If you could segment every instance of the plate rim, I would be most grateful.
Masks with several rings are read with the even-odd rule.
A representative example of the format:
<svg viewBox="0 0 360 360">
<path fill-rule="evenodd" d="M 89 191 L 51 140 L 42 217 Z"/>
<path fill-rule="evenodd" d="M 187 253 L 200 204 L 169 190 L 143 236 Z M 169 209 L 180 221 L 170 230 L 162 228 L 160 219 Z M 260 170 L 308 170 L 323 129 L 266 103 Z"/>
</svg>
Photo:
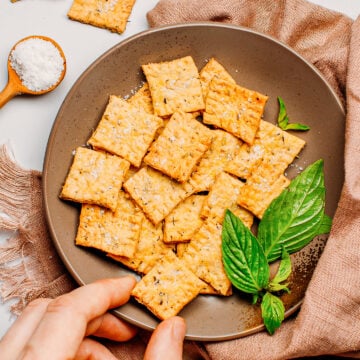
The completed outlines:
<svg viewBox="0 0 360 360">
<path fill-rule="evenodd" d="M 55 247 L 56 251 L 65 267 L 77 284 L 81 286 L 86 284 L 68 260 L 64 251 L 56 239 L 57 236 L 51 218 L 51 212 L 46 194 L 48 194 L 48 183 L 47 179 L 48 175 L 47 171 L 51 155 L 50 146 L 57 133 L 56 129 L 60 125 L 58 119 L 65 109 L 68 101 L 77 90 L 78 86 L 97 64 L 101 62 L 112 52 L 118 48 L 141 37 L 168 30 L 197 27 L 207 27 L 232 29 L 232 30 L 250 33 L 275 43 L 288 51 L 298 58 L 312 70 L 324 84 L 327 88 L 336 102 L 345 120 L 346 113 L 344 105 L 336 92 L 324 75 L 316 66 L 288 45 L 275 37 L 247 27 L 240 25 L 219 23 L 210 21 L 198 21 L 193 22 L 174 24 L 168 24 L 144 30 L 128 37 L 112 46 L 104 52 L 88 65 L 84 71 L 77 77 L 62 101 L 54 120 L 48 139 L 46 147 L 42 172 L 42 195 L 46 222 L 52 243 Z M 208 341 L 210 342 L 231 340 L 247 336 L 256 333 L 265 329 L 265 325 L 261 324 L 248 330 L 242 331 L 241 334 L 237 333 L 229 334 L 225 336 L 202 336 L 186 335 L 186 340 L 203 341 Z M 126 315 L 120 313 L 118 309 L 113 309 L 111 312 L 131 323 L 144 329 L 152 331 L 156 328 L 133 319 Z M 299 310 L 303 301 L 304 297 L 285 312 L 285 320 Z"/>
</svg>

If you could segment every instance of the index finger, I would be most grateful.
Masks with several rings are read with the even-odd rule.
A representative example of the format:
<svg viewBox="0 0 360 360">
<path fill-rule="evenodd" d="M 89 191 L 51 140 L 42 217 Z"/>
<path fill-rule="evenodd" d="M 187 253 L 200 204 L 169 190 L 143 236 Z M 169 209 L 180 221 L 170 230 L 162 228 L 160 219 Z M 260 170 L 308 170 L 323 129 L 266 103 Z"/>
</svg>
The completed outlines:
<svg viewBox="0 0 360 360">
<path fill-rule="evenodd" d="M 56 359 L 73 358 L 76 354 L 79 346 L 85 335 L 88 322 L 97 317 L 103 314 L 108 310 L 124 304 L 129 300 L 130 293 L 136 282 L 135 278 L 131 276 L 127 276 L 121 278 L 100 280 L 90 284 L 78 288 L 72 292 L 61 296 L 55 299 L 49 304 L 46 312 L 38 327 L 24 349 L 24 353 L 28 352 L 37 359 Z"/>
</svg>

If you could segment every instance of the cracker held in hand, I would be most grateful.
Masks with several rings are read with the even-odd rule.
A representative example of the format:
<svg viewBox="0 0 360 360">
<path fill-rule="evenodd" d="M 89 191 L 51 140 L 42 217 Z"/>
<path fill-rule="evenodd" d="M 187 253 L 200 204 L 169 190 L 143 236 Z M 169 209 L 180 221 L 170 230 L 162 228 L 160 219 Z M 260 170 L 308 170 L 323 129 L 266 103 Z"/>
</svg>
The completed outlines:
<svg viewBox="0 0 360 360">
<path fill-rule="evenodd" d="M 194 168 L 211 144 L 212 138 L 212 134 L 211 130 L 193 118 L 192 114 L 186 113 L 180 113 L 176 112 L 171 118 L 160 135 L 151 146 L 148 153 L 144 158 L 144 162 L 172 178 L 180 182 L 184 182 L 188 180 Z"/>
<path fill-rule="evenodd" d="M 130 166 L 129 162 L 117 156 L 81 147 L 77 147 L 72 165 L 70 169 L 61 192 L 60 198 L 81 203 L 96 204 L 110 209 L 115 212 L 118 200 L 118 194 L 123 182 L 124 177 Z"/>
<path fill-rule="evenodd" d="M 140 280 L 132 291 L 131 295 L 139 302 L 144 305 L 161 320 L 163 320 L 176 315 L 199 294 L 204 285 L 202 281 L 195 275 L 173 254 L 164 257 Z"/>
<path fill-rule="evenodd" d="M 255 91 L 244 88 L 231 82 L 214 77 L 211 81 L 206 99 L 206 107 L 203 117 L 204 123 L 226 130 L 250 145 L 252 145 L 261 120 L 268 97 Z"/>
<path fill-rule="evenodd" d="M 79 225 L 75 243 L 82 246 L 91 247 L 117 255 L 129 257 L 134 256 L 138 244 L 142 218 L 140 210 L 134 206 L 133 202 L 129 199 L 123 191 L 120 191 L 118 205 L 115 212 L 103 208 L 98 206 L 85 204 L 82 206 Z"/>
<path fill-rule="evenodd" d="M 132 10 L 135 0 L 74 0 L 70 9 L 67 15 L 71 19 L 98 27 L 107 29 L 113 32 L 121 33 L 125 30 L 127 22 Z"/>
<path fill-rule="evenodd" d="M 149 167 L 143 167 L 140 170 L 124 183 L 124 188 L 130 195 L 151 221 L 156 225 L 162 221 L 181 201 L 191 195 L 192 189 L 189 184 L 181 184 L 171 179 L 167 176 Z"/>
<path fill-rule="evenodd" d="M 95 148 L 99 148 L 120 156 L 127 160 L 136 167 L 140 166 L 142 160 L 154 138 L 157 130 L 162 126 L 163 122 L 161 118 L 150 114 L 134 105 L 117 96 L 112 95 L 101 119 L 95 131 L 87 142 Z"/>
<path fill-rule="evenodd" d="M 153 102 L 154 111 L 155 115 L 164 116 L 172 115 L 175 111 L 192 112 L 204 109 L 204 104 L 200 80 L 198 70 L 191 56 L 181 58 L 166 62 L 143 64 L 142 68 L 148 82 Z"/>
</svg>

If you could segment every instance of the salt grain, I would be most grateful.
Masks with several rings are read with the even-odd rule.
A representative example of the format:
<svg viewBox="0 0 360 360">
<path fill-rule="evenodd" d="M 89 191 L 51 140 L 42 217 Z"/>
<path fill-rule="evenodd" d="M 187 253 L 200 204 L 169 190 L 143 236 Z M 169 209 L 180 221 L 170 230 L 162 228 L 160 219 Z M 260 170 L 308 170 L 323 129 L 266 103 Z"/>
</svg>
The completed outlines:
<svg viewBox="0 0 360 360">
<path fill-rule="evenodd" d="M 33 91 L 41 91 L 49 89 L 58 82 L 64 69 L 64 61 L 58 49 L 49 41 L 39 38 L 30 38 L 19 43 L 11 53 L 10 56 L 10 62 L 11 66 L 16 72 L 20 78 L 24 86 Z"/>
</svg>

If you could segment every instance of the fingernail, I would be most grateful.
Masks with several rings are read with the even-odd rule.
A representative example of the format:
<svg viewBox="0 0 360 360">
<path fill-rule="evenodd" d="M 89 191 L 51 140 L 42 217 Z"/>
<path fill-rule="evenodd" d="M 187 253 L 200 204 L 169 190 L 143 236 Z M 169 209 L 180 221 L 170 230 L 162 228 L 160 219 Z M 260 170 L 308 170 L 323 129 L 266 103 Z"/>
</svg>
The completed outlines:
<svg viewBox="0 0 360 360">
<path fill-rule="evenodd" d="M 175 340 L 180 341 L 182 342 L 185 336 L 186 330 L 186 324 L 184 319 L 180 317 L 175 317 L 173 318 L 172 319 L 172 335 Z"/>
</svg>

